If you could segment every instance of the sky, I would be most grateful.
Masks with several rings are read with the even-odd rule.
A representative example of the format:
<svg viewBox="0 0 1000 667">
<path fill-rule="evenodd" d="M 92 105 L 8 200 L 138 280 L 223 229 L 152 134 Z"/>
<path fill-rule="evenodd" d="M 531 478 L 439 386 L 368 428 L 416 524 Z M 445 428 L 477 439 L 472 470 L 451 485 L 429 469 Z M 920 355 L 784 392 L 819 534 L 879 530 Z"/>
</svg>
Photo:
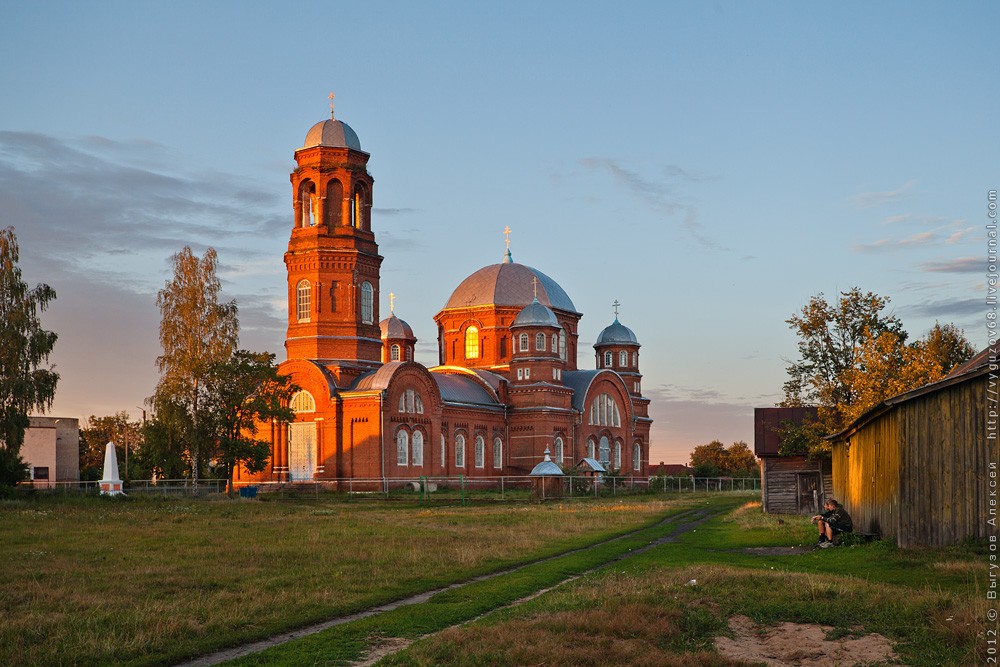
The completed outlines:
<svg viewBox="0 0 1000 667">
<path fill-rule="evenodd" d="M 58 294 L 42 323 L 60 336 L 50 360 L 61 376 L 51 415 L 85 418 L 126 410 L 136 419 L 157 384 L 158 325 L 156 294 L 169 276 L 171 256 L 187 244 L 197 253 L 217 248 L 224 296 L 239 303 L 242 347 L 284 355 L 286 274 L 282 260 L 293 222 L 289 175 L 308 128 L 328 116 L 328 93 L 335 92 L 335 114 L 358 133 L 374 180 L 372 225 L 383 256 L 380 312 L 387 316 L 389 295 L 418 338 L 416 361 L 437 364 L 435 315 L 465 276 L 502 259 L 507 224 L 513 258 L 554 278 L 581 310 L 579 366 L 594 368 L 593 340 L 614 318 L 612 302 L 640 341 L 643 393 L 652 400 L 651 462 L 686 463 L 693 447 L 713 440 L 753 442 L 753 409 L 781 401 L 786 366 L 797 357 L 796 339 L 785 321 L 819 292 L 831 299 L 854 286 L 886 296 L 912 338 L 923 336 L 935 321 L 956 323 L 978 349 L 985 345 L 986 194 L 1000 185 L 999 2 L 850 2 L 315 2 L 5 2 L 0 23 L 0 226 L 15 226 L 25 280 L 50 284 Z"/>
</svg>

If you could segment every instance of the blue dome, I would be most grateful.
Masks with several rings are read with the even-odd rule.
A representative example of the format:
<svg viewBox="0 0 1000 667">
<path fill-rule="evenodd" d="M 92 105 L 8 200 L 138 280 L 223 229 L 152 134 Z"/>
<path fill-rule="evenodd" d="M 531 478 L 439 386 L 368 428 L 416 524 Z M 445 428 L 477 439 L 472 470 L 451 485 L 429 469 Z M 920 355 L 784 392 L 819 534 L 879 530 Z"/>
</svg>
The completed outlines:
<svg viewBox="0 0 1000 667">
<path fill-rule="evenodd" d="M 627 327 L 621 324 L 616 317 L 615 321 L 601 332 L 597 339 L 595 346 L 600 345 L 616 344 L 635 345 L 639 345 L 635 334 Z"/>
<path fill-rule="evenodd" d="M 512 323 L 510 328 L 532 326 L 537 326 L 560 327 L 558 320 L 552 310 L 546 306 L 540 303 L 536 297 L 532 303 L 522 309 Z"/>
</svg>

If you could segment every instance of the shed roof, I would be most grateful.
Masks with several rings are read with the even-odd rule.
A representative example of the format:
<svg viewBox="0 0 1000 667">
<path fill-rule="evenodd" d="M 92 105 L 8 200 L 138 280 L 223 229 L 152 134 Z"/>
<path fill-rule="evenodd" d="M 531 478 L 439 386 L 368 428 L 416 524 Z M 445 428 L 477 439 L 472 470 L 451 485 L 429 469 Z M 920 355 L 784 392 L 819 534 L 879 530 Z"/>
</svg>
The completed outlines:
<svg viewBox="0 0 1000 667">
<path fill-rule="evenodd" d="M 939 380 L 889 398 L 877 404 L 861 415 L 840 432 L 830 435 L 826 439 L 834 442 L 843 441 L 863 426 L 898 405 L 928 394 L 937 392 L 983 375 L 989 372 L 991 363 L 995 364 L 998 351 L 996 347 L 992 348 L 987 347 L 967 362 L 959 366 L 946 376 Z"/>
<path fill-rule="evenodd" d="M 607 473 L 607 471 L 603 464 L 596 459 L 588 457 L 584 457 L 576 467 L 593 472 Z"/>
</svg>

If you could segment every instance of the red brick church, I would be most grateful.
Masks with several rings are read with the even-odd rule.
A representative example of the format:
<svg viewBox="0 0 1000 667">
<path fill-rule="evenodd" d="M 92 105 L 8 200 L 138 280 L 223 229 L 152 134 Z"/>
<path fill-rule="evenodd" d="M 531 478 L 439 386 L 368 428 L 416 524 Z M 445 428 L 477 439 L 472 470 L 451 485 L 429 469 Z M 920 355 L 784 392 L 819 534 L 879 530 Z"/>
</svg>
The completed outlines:
<svg viewBox="0 0 1000 667">
<path fill-rule="evenodd" d="M 501 263 L 486 266 L 461 281 L 437 316 L 439 365 L 430 369 L 413 361 L 416 339 L 409 325 L 393 314 L 379 321 L 381 259 L 371 221 L 373 182 L 357 133 L 332 117 L 313 126 L 295 155 L 297 167 L 291 175 L 294 203 L 294 223 L 286 254 L 288 300 L 287 359 L 279 367 L 301 390 L 291 399 L 296 418 L 292 425 L 272 428 L 272 455 L 268 469 L 258 475 L 239 474 L 239 482 L 414 478 L 423 475 L 485 477 L 528 474 L 550 448 L 554 462 L 570 467 L 585 457 L 595 458 L 625 475 L 647 476 L 650 432 L 649 400 L 642 396 L 638 340 L 617 318 L 596 337 L 596 370 L 577 369 L 578 328 L 582 316 L 561 286 L 539 270 L 514 262 L 509 247 Z"/>
</svg>

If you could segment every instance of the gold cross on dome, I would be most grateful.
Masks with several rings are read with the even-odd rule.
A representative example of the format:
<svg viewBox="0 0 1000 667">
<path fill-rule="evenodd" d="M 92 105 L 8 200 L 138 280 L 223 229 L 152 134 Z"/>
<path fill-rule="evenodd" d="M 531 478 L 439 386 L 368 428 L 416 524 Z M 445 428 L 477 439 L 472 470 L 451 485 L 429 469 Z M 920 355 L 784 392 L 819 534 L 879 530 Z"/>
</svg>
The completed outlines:
<svg viewBox="0 0 1000 667">
<path fill-rule="evenodd" d="M 335 95 L 333 92 L 329 92 L 328 98 L 330 101 L 329 105 L 330 109 L 330 114 L 332 120 L 334 117 L 334 101 Z"/>
<path fill-rule="evenodd" d="M 620 303 L 617 299 L 612 303 L 615 316 L 616 320 L 618 318 L 619 312 Z"/>
<path fill-rule="evenodd" d="M 390 301 L 390 314 L 394 314 L 394 308 L 395 294 L 391 291 L 389 295 Z"/>
<path fill-rule="evenodd" d="M 505 236 L 506 246 L 506 247 L 509 251 L 510 243 L 510 236 L 511 230 L 509 226 L 506 226 L 503 232 Z"/>
</svg>

